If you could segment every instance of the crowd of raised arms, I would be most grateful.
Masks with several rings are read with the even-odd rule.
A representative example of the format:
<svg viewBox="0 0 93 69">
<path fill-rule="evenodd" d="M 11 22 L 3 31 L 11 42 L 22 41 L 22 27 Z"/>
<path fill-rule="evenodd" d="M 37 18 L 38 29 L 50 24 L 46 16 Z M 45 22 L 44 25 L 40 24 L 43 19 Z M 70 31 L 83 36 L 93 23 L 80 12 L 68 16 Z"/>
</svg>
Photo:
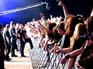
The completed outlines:
<svg viewBox="0 0 93 69">
<path fill-rule="evenodd" d="M 0 23 L 0 62 L 3 62 L 4 58 L 6 59 L 4 60 L 10 60 L 10 59 L 9 55 L 11 51 L 11 56 L 13 57 L 17 57 L 15 50 L 19 50 L 22 57 L 25 57 L 24 52 L 25 43 L 28 42 L 30 43 L 30 47 L 32 50 L 33 46 L 32 41 L 29 37 L 40 38 L 39 47 L 45 49 L 43 50 L 48 52 L 47 58 L 48 57 L 47 63 L 48 62 L 50 61 L 50 57 L 49 52 L 52 52 L 56 54 L 61 53 L 65 55 L 61 58 L 61 64 L 64 64 L 67 60 L 68 62 L 67 69 L 72 69 L 73 66 L 77 67 L 75 69 L 78 67 L 80 68 L 78 69 L 93 69 L 93 28 L 92 30 L 93 24 L 93 16 L 89 16 L 86 20 L 82 15 L 77 15 L 69 14 L 69 12 L 66 7 L 63 0 L 58 0 L 59 6 L 62 6 L 64 13 L 64 19 L 62 16 L 58 17 L 53 17 L 51 14 L 50 17 L 46 21 L 45 16 L 42 12 L 40 15 L 41 15 L 41 19 L 37 20 L 33 19 L 33 21 L 29 22 L 28 21 L 25 25 L 18 23 L 14 24 L 12 20 L 10 23 L 11 24 L 6 24 L 4 28 Z M 3 63 L 0 63 L 0 66 L 1 67 L 2 67 L 1 65 L 3 65 Z M 19 47 L 20 45 L 20 49 Z M 2 69 L 4 68 L 1 68 Z"/>
</svg>

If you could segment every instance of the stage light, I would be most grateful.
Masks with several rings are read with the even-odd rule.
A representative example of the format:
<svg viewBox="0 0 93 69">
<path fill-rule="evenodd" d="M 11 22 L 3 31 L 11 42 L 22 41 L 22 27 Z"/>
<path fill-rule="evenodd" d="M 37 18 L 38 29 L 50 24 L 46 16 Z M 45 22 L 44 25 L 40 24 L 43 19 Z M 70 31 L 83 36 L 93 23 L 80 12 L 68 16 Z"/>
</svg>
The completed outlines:
<svg viewBox="0 0 93 69">
<path fill-rule="evenodd" d="M 46 5 L 46 9 L 49 10 L 50 8 L 47 2 L 41 2 L 31 5 L 29 5 L 27 6 L 14 9 L 1 12 L 0 11 L 0 16 L 13 13 L 16 12 L 17 12 L 29 9 L 41 6 L 42 5 Z"/>
</svg>

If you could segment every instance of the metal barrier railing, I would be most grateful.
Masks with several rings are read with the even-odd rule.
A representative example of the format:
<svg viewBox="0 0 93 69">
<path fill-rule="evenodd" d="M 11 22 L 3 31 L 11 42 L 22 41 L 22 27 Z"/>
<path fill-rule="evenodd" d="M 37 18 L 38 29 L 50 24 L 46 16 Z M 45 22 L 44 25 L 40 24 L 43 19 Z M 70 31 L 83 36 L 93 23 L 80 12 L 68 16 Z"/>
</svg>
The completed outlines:
<svg viewBox="0 0 93 69">
<path fill-rule="evenodd" d="M 31 58 L 33 69 L 67 69 L 65 68 L 67 64 L 68 63 L 62 64 L 60 62 L 63 55 L 62 53 L 56 54 L 52 52 L 49 51 L 50 54 L 47 56 L 47 53 L 49 52 L 44 51 L 43 48 L 42 48 L 36 47 L 38 48 L 34 48 L 31 52 L 32 55 L 30 56 Z M 48 58 L 49 56 L 49 60 Z"/>
</svg>

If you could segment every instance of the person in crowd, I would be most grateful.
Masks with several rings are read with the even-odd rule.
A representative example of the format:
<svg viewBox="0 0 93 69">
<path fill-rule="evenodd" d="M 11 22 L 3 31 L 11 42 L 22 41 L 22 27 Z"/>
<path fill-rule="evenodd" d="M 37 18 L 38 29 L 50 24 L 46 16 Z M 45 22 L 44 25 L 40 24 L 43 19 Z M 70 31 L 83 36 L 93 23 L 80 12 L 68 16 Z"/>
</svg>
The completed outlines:
<svg viewBox="0 0 93 69">
<path fill-rule="evenodd" d="M 21 57 L 26 57 L 24 54 L 24 50 L 26 42 L 28 42 L 30 45 L 30 49 L 33 49 L 33 46 L 31 38 L 28 37 L 26 32 L 25 25 L 24 27 L 21 23 L 21 28 L 19 32 L 20 36 L 20 49 Z"/>
<path fill-rule="evenodd" d="M 55 42 L 53 39 L 54 39 L 53 28 L 57 25 L 55 23 L 51 23 L 50 25 L 49 23 L 47 34 L 47 39 L 44 49 L 45 50 L 47 51 L 47 55 L 48 59 L 47 62 L 51 61 L 50 60 L 50 51 L 53 46 L 54 46 Z"/>
<path fill-rule="evenodd" d="M 5 58 L 4 51 L 5 47 L 4 40 L 2 35 L 3 31 L 3 27 L 1 23 L 0 25 L 0 69 L 4 69 L 4 56 Z"/>
<path fill-rule="evenodd" d="M 43 26 L 47 25 L 46 24 L 46 22 L 45 15 L 42 13 L 40 13 L 40 17 L 41 17 L 40 21 Z"/>
<path fill-rule="evenodd" d="M 83 49 L 83 51 L 81 53 L 80 60 L 79 58 L 78 63 L 81 67 L 82 69 L 82 67 L 86 69 L 93 69 L 93 54 L 92 56 L 93 52 L 93 28 L 92 30 L 93 24 L 93 16 L 89 16 L 86 21 L 86 25 L 88 37 L 87 44 Z"/>
<path fill-rule="evenodd" d="M 11 39 L 9 31 L 9 24 L 6 24 L 5 27 L 3 34 L 5 43 L 6 45 L 6 49 L 5 47 L 6 51 L 6 60 L 9 61 L 11 60 L 9 56 L 11 47 L 11 43 L 10 39 Z"/>
<path fill-rule="evenodd" d="M 16 43 L 17 45 L 17 51 L 19 51 L 20 45 L 20 25 L 22 24 L 17 23 L 16 25 L 16 29 L 17 39 Z"/>
<path fill-rule="evenodd" d="M 65 32 L 65 38 L 64 43 L 62 47 L 63 52 L 70 52 L 72 50 L 69 49 L 70 45 L 70 39 L 73 35 L 76 24 L 84 22 L 80 19 L 80 20 L 75 16 L 69 15 L 71 16 L 68 16 L 64 24 L 66 25 L 64 26 Z M 60 47 L 59 49 L 57 45 L 57 52 L 60 52 L 61 51 Z M 56 49 L 55 47 L 54 49 Z"/>
<path fill-rule="evenodd" d="M 64 54 L 64 55 L 61 59 L 61 64 L 65 64 L 67 60 L 67 69 L 73 69 L 71 68 L 75 67 L 75 69 L 81 68 L 82 69 L 93 69 L 93 29 L 92 31 L 93 23 L 93 16 L 88 17 L 86 21 L 82 15 L 77 15 L 77 16 L 70 14 L 66 6 L 65 1 L 66 0 L 55 0 L 59 3 L 57 4 L 63 8 L 64 15 L 64 21 L 62 21 L 63 18 L 61 17 L 55 17 L 51 16 L 51 19 L 46 20 L 45 17 L 46 16 L 42 13 L 40 13 L 41 19 L 39 20 L 35 20 L 34 18 L 32 22 L 27 22 L 27 24 L 25 24 L 25 26 L 22 24 L 16 24 L 16 28 L 15 29 L 15 24 L 11 21 L 10 25 L 10 29 L 9 31 L 9 27 L 8 23 L 5 27 L 4 35 L 4 39 L 3 41 L 2 32 L 3 28 L 1 24 L 0 25 L 0 45 L 0 68 L 2 65 L 2 69 L 4 69 L 4 49 L 6 48 L 7 51 L 6 52 L 5 58 L 8 60 L 10 60 L 9 55 L 10 51 L 10 47 L 11 49 L 11 56 L 13 57 L 17 57 L 16 53 L 15 52 L 16 49 L 20 51 L 21 57 L 26 57 L 24 53 L 25 45 L 27 41 L 30 45 L 30 49 L 33 49 L 33 44 L 31 38 L 28 37 L 31 36 L 31 37 L 33 36 L 39 39 L 40 39 L 39 47 L 44 49 L 44 51 L 47 51 L 47 62 L 50 62 L 50 53 L 52 52 L 57 54 L 61 53 L 61 55 Z M 6 45 L 5 47 L 4 42 L 4 40 Z M 27 35 L 28 32 L 29 36 Z M 85 20 L 85 24 L 84 22 Z M 11 47 L 10 46 L 11 44 Z M 84 60 L 85 59 L 87 60 Z"/>
<path fill-rule="evenodd" d="M 86 26 L 82 23 L 78 23 L 75 28 L 75 30 L 73 36 L 71 37 L 70 44 L 69 52 L 76 50 L 82 47 L 84 43 L 85 43 L 87 39 L 86 30 Z M 70 58 L 68 61 L 68 69 L 72 69 L 75 59 L 76 58 Z M 62 60 L 62 62 L 63 62 L 63 61 Z"/>
<path fill-rule="evenodd" d="M 53 39 L 57 40 L 58 45 L 63 46 L 64 45 L 65 37 L 65 28 L 64 30 L 65 25 L 66 24 L 62 23 L 61 24 L 60 23 L 58 27 L 54 29 L 54 34 L 55 38 Z M 57 53 L 55 52 L 59 46 L 55 46 L 51 51 L 55 51 L 53 52 Z M 60 48 L 62 48 L 61 46 Z"/>
<path fill-rule="evenodd" d="M 16 34 L 15 25 L 12 21 L 10 24 L 10 31 L 11 43 L 11 56 L 13 57 L 17 57 L 17 55 L 15 55 L 15 51 L 17 47 L 16 42 L 16 37 L 17 35 Z"/>
<path fill-rule="evenodd" d="M 43 36 L 40 42 L 43 42 L 44 44 L 43 44 L 44 46 L 43 47 L 44 47 L 44 50 L 47 51 L 47 57 L 48 59 L 47 60 L 48 63 L 50 61 L 50 49 L 54 46 L 55 43 L 55 41 L 53 40 L 54 39 L 54 35 L 53 35 L 53 29 L 56 26 L 56 23 L 49 23 L 47 27 L 44 27 L 41 23 L 39 23 L 41 27 L 46 31 L 46 34 L 44 34 L 45 35 L 45 38 Z M 45 32 L 43 31 L 43 33 Z M 46 39 L 44 40 L 44 39 Z M 39 45 L 40 45 L 40 44 Z"/>
<path fill-rule="evenodd" d="M 76 58 L 77 55 L 79 55 L 79 59 L 76 61 L 76 65 L 78 68 L 76 69 L 93 69 L 93 54 L 92 56 L 93 52 L 93 29 L 92 31 L 93 23 L 93 16 L 89 16 L 91 17 L 88 17 L 85 24 L 86 24 L 87 33 L 88 37 L 86 38 L 88 38 L 82 47 L 71 52 L 65 55 L 62 59 L 62 63 L 64 63 L 66 59 L 71 58 Z"/>
<path fill-rule="evenodd" d="M 66 37 L 68 39 L 65 39 L 63 48 L 65 48 L 63 50 L 67 52 L 69 52 L 69 50 L 67 50 L 67 47 L 71 46 L 70 45 L 70 39 L 73 35 L 76 24 L 80 23 L 84 23 L 83 18 L 78 16 L 75 16 L 71 14 L 70 15 L 65 5 L 63 0 L 58 0 L 59 3 L 63 8 L 64 13 L 65 17 L 65 22 L 64 20 L 65 24 L 65 28 L 66 32 L 65 31 Z M 67 44 L 68 44 L 68 45 L 67 46 Z M 58 50 L 57 49 L 57 51 L 58 51 Z M 59 51 L 60 51 L 60 50 L 59 49 Z"/>
<path fill-rule="evenodd" d="M 25 41 L 25 35 L 26 31 L 24 30 L 24 26 L 22 24 L 21 27 L 19 34 L 20 32 L 20 45 L 21 43 L 20 48 L 20 52 L 22 57 L 25 57 L 24 53 Z"/>
<path fill-rule="evenodd" d="M 27 31 L 24 25 L 24 30 L 25 42 L 28 42 L 30 45 L 30 49 L 33 49 L 33 44 L 31 38 L 27 35 Z"/>
</svg>

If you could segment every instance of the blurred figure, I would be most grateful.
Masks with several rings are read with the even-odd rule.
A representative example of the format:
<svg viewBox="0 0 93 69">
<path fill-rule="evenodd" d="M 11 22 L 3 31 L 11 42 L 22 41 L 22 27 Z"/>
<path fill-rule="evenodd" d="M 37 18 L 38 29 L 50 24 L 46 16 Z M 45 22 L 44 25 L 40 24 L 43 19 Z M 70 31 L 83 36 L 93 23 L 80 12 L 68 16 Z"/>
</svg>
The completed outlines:
<svg viewBox="0 0 93 69">
<path fill-rule="evenodd" d="M 21 43 L 20 48 L 21 57 L 25 57 L 24 52 L 25 44 L 26 40 L 25 42 L 25 36 L 26 30 L 25 32 L 24 27 L 25 26 L 21 25 L 20 34 L 20 45 Z"/>
<path fill-rule="evenodd" d="M 17 45 L 17 51 L 21 50 L 20 49 L 20 36 L 21 24 L 17 23 L 16 25 L 16 29 L 17 39 L 16 43 Z"/>
<path fill-rule="evenodd" d="M 17 48 L 16 41 L 16 36 L 15 25 L 12 21 L 10 24 L 10 30 L 11 42 L 11 56 L 13 57 L 17 57 L 17 55 L 15 55 L 15 49 Z"/>
<path fill-rule="evenodd" d="M 82 23 L 78 23 L 75 28 L 75 30 L 72 37 L 71 36 L 70 42 L 70 46 L 67 51 L 71 52 L 79 49 L 85 44 L 87 37 L 86 32 L 86 28 L 84 24 Z M 77 56 L 69 58 L 68 63 L 68 68 L 66 69 L 72 69 L 73 66 Z M 68 59 L 68 55 L 65 55 L 65 58 L 63 56 L 61 63 L 63 63 L 67 60 L 66 59 Z M 61 50 L 63 53 L 64 48 L 63 50 Z M 67 47 L 65 50 L 66 52 Z M 76 55 L 78 53 L 77 51 Z"/>
<path fill-rule="evenodd" d="M 3 38 L 2 34 L 3 30 L 3 27 L 1 23 L 0 25 L 0 69 L 4 69 L 4 51 L 5 47 Z"/>
<path fill-rule="evenodd" d="M 10 38 L 11 40 L 9 30 L 9 24 L 6 24 L 3 34 L 4 35 L 4 39 L 6 46 L 6 58 L 4 58 L 8 61 L 10 61 L 10 60 L 9 56 L 11 47 L 10 44 L 11 46 L 10 42 L 11 44 Z"/>
<path fill-rule="evenodd" d="M 25 27 L 26 26 L 21 25 L 21 28 L 19 32 L 20 34 L 20 49 L 21 57 L 26 57 L 24 54 L 24 50 L 26 42 L 28 42 L 30 45 L 31 50 L 33 47 L 33 46 L 31 38 L 28 37 L 27 34 Z"/>
</svg>

